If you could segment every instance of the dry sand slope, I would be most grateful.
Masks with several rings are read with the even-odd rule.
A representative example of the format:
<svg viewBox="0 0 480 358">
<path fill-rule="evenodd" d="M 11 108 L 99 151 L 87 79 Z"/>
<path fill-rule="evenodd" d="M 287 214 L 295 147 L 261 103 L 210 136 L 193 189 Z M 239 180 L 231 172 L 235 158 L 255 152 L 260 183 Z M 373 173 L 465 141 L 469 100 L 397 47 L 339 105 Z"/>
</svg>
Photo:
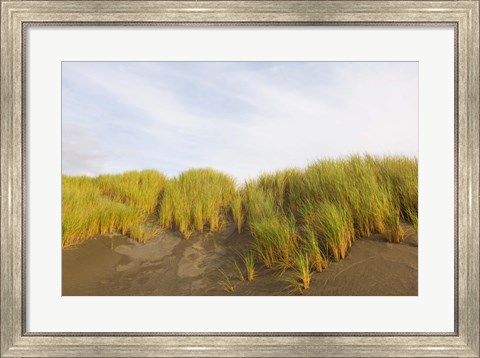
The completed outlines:
<svg viewBox="0 0 480 358">
<path fill-rule="evenodd" d="M 86 241 L 76 247 L 63 250 L 62 261 L 62 285 L 63 295 L 69 296 L 138 295 L 165 295 L 169 296 L 188 295 L 232 295 L 224 291 L 220 283 L 220 268 L 231 275 L 235 290 L 234 295 L 282 295 L 289 294 L 290 289 L 279 273 L 264 268 L 257 264 L 257 276 L 250 282 L 239 280 L 233 265 L 235 259 L 241 264 L 238 254 L 246 251 L 252 238 L 246 233 L 238 235 L 232 226 L 228 226 L 226 230 L 218 234 L 204 234 L 192 236 L 189 240 L 182 239 L 176 232 L 166 231 L 144 244 L 122 236 L 100 237 Z M 328 269 L 321 273 L 314 273 L 311 288 L 304 291 L 304 295 L 418 295 L 418 258 L 417 235 L 411 227 L 403 226 L 407 233 L 407 238 L 403 244 L 388 244 L 382 235 L 375 235 L 369 238 L 356 240 L 345 259 L 337 263 L 331 263 Z"/>
</svg>

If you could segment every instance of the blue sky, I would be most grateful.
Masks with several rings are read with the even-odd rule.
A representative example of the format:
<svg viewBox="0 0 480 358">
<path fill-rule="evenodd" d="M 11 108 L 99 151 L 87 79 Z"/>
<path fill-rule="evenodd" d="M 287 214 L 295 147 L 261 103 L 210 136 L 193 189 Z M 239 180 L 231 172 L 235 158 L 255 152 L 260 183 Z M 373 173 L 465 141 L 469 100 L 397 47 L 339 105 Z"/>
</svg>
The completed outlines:
<svg viewBox="0 0 480 358">
<path fill-rule="evenodd" d="M 418 64 L 414 62 L 63 62 L 62 67 L 62 173 L 69 175 L 96 175 L 104 173 L 120 173 L 128 170 L 157 169 L 172 177 L 191 167 L 211 167 L 233 175 L 240 181 L 263 172 L 295 166 L 302 167 L 316 159 L 343 156 L 355 153 L 418 155 Z"/>
</svg>

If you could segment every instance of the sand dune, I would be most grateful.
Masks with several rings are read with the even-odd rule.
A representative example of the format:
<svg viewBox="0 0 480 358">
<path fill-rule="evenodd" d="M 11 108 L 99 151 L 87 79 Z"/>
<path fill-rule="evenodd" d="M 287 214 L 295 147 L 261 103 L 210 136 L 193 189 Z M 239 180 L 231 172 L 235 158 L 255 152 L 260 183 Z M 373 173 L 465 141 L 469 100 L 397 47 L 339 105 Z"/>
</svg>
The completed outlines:
<svg viewBox="0 0 480 358">
<path fill-rule="evenodd" d="M 257 276 L 250 282 L 239 280 L 233 266 L 235 258 L 240 263 L 238 254 L 248 250 L 252 237 L 247 233 L 237 234 L 232 224 L 219 234 L 196 234 L 186 241 L 178 233 L 166 230 L 145 244 L 140 243 L 124 236 L 100 236 L 94 239 L 85 241 L 79 245 L 63 250 L 62 261 L 62 291 L 65 296 L 165 295 L 170 296 L 191 295 L 195 296 L 224 295 L 233 295 L 223 290 L 220 283 L 220 268 L 232 277 L 231 281 L 235 288 L 234 295 L 282 295 L 289 294 L 290 289 L 282 276 L 278 272 L 267 269 L 257 263 Z M 335 296 L 364 295 L 418 295 L 418 253 L 416 232 L 410 227 L 404 226 L 408 237 L 402 244 L 391 244 L 381 235 L 356 240 L 345 259 L 336 263 L 331 263 L 327 270 L 313 275 L 311 287 L 303 291 L 303 295 L 331 295 Z"/>
</svg>

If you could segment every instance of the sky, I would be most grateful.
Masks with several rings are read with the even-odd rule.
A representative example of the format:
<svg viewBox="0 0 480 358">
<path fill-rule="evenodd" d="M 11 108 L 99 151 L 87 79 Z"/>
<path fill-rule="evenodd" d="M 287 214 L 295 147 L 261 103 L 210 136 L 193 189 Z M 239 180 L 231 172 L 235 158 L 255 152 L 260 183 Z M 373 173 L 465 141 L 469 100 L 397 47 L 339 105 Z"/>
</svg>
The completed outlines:
<svg viewBox="0 0 480 358">
<path fill-rule="evenodd" d="M 240 182 L 259 174 L 289 167 L 304 167 L 317 159 L 343 157 L 353 154 L 367 153 L 377 155 L 398 154 L 418 157 L 418 63 L 414 62 L 63 62 L 62 67 L 62 173 L 68 175 L 95 175 L 146 169 L 156 169 L 172 177 L 190 168 L 210 167 L 232 175 Z"/>
</svg>

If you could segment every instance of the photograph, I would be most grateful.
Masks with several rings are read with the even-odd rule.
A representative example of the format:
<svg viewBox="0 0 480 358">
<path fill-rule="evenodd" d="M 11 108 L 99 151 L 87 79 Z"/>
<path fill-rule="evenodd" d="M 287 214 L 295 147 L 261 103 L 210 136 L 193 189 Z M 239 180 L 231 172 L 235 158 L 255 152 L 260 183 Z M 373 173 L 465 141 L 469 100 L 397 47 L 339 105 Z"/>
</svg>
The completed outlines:
<svg viewBox="0 0 480 358">
<path fill-rule="evenodd" d="M 417 62 L 62 62 L 62 295 L 67 296 L 194 296 L 237 295 L 273 296 L 288 295 L 341 296 L 416 296 L 418 292 L 418 70 Z"/>
</svg>

